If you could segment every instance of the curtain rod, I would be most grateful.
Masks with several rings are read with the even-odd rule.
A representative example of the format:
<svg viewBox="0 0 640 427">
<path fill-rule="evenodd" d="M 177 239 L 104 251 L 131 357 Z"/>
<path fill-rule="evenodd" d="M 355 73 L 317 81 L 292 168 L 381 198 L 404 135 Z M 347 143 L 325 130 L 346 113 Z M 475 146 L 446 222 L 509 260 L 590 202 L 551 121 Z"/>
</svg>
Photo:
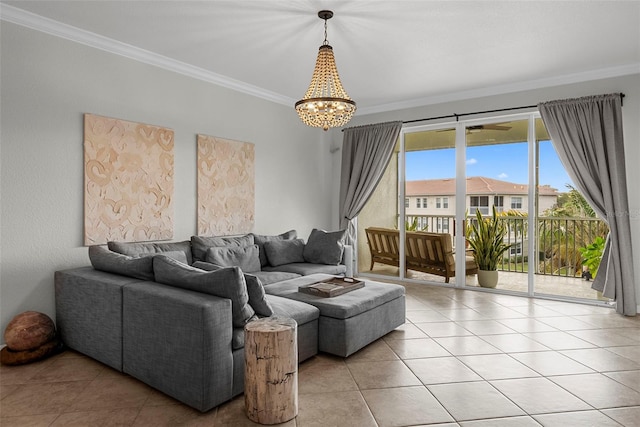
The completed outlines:
<svg viewBox="0 0 640 427">
<path fill-rule="evenodd" d="M 530 105 L 528 106 L 523 106 L 481 111 L 464 113 L 459 114 L 455 113 L 447 115 L 431 117 L 419 119 L 410 120 L 402 121 L 403 124 L 413 123 L 418 122 L 441 119 L 448 118 L 455 118 L 457 123 L 460 117 L 480 114 L 500 112 L 511 111 L 525 109 L 537 108 L 537 105 Z M 621 106 L 624 96 L 625 98 L 625 93 L 620 93 L 621 101 Z M 341 130 L 344 131 L 344 129 Z"/>
</svg>

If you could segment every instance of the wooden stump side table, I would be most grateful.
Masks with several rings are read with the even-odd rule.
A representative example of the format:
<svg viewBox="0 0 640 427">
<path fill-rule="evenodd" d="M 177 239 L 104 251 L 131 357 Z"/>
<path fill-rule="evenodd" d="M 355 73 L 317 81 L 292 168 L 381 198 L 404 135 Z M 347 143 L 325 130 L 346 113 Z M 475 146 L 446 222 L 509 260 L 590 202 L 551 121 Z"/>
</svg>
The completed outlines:
<svg viewBox="0 0 640 427">
<path fill-rule="evenodd" d="M 244 382 L 245 408 L 249 419 L 260 424 L 272 424 L 283 423 L 296 417 L 298 413 L 298 388 L 297 323 L 293 319 L 275 316 L 250 322 L 245 327 L 245 378 Z"/>
</svg>

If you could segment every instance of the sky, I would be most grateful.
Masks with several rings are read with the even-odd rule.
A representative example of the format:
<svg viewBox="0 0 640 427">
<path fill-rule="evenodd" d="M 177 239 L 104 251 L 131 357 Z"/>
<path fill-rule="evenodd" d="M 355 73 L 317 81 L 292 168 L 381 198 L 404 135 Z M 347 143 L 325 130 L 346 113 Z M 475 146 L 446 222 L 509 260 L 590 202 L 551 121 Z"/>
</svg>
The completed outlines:
<svg viewBox="0 0 640 427">
<path fill-rule="evenodd" d="M 528 150 L 527 143 L 514 143 L 507 144 L 467 147 L 466 172 L 467 176 L 481 176 L 521 184 L 528 184 Z M 441 149 L 439 150 L 417 151 L 406 153 L 406 180 L 441 179 L 455 177 L 455 149 Z M 541 141 L 540 146 L 540 165 L 539 172 L 541 185 L 547 184 L 561 192 L 567 191 L 566 184 L 573 184 L 561 163 L 550 141 Z"/>
</svg>

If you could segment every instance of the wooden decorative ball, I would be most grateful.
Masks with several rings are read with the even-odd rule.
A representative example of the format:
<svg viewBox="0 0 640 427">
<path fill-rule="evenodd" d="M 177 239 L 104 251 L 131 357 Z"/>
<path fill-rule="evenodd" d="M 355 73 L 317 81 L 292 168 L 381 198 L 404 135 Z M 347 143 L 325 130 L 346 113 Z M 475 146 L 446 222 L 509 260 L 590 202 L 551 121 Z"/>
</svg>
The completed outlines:
<svg viewBox="0 0 640 427">
<path fill-rule="evenodd" d="M 56 334 L 54 322 L 45 314 L 33 311 L 27 311 L 16 316 L 10 321 L 5 331 L 4 336 L 5 342 L 8 348 L 13 351 L 27 351 L 36 349 L 53 340 Z"/>
</svg>

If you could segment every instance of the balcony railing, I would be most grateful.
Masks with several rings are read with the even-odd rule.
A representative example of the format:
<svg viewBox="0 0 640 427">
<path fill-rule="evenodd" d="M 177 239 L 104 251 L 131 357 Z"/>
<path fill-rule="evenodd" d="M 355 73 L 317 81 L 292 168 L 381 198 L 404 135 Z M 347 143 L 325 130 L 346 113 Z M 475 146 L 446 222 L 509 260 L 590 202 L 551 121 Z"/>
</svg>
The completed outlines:
<svg viewBox="0 0 640 427">
<path fill-rule="evenodd" d="M 608 227 L 604 221 L 594 218 L 548 217 L 538 217 L 536 221 L 535 234 L 535 246 L 534 253 L 536 274 L 572 277 L 580 277 L 582 273 L 582 259 L 580 249 L 592 243 L 596 237 L 605 237 L 608 232 Z M 508 232 L 504 242 L 513 246 L 506 252 L 498 267 L 499 271 L 528 272 L 529 248 L 529 218 L 525 216 L 503 216 L 499 219 L 504 221 Z M 424 216 L 408 215 L 406 219 L 408 226 L 414 227 L 418 230 L 452 234 L 454 246 L 457 232 L 455 217 L 446 215 L 438 216 Z M 468 217 L 467 221 L 476 221 L 476 217 Z"/>
</svg>

